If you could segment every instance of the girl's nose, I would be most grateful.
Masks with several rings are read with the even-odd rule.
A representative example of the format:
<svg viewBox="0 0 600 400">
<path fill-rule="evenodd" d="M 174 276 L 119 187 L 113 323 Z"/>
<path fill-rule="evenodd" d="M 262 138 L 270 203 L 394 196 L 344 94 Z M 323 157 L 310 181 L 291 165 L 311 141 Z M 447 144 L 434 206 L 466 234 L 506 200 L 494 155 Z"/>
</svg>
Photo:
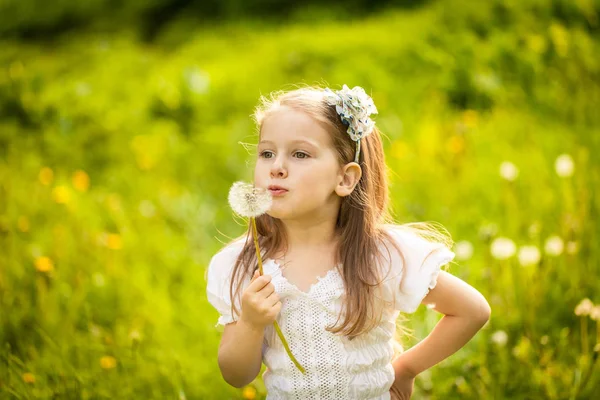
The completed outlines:
<svg viewBox="0 0 600 400">
<path fill-rule="evenodd" d="M 283 166 L 280 158 L 272 164 L 271 169 L 271 177 L 283 178 L 287 176 L 287 171 Z"/>
</svg>

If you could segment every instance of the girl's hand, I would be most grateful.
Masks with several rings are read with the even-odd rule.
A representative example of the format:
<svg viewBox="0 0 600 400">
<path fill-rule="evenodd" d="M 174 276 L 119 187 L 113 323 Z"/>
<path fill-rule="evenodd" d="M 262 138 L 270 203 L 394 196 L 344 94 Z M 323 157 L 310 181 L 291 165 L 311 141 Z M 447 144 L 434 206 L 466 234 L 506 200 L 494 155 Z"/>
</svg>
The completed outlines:
<svg viewBox="0 0 600 400">
<path fill-rule="evenodd" d="M 278 295 L 275 291 L 274 285 L 270 283 L 271 279 L 271 275 L 266 275 L 260 276 L 257 269 L 249 285 L 242 294 L 242 307 L 240 320 L 249 326 L 258 330 L 262 330 L 267 326 L 274 322 L 281 309 L 282 305 Z"/>
<path fill-rule="evenodd" d="M 414 386 L 415 376 L 404 371 L 400 371 L 396 373 L 395 381 L 390 389 L 391 400 L 409 400 L 413 392 Z"/>
</svg>

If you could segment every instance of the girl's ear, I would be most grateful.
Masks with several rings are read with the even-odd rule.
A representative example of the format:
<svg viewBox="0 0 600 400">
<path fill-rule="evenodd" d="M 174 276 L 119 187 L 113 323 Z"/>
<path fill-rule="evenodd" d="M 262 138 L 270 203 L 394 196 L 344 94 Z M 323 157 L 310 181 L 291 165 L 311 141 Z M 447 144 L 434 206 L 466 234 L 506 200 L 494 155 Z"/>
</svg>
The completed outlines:
<svg viewBox="0 0 600 400">
<path fill-rule="evenodd" d="M 353 191 L 355 187 L 358 183 L 362 175 L 362 171 L 359 165 L 355 162 L 350 162 L 343 167 L 340 172 L 338 176 L 338 183 L 335 189 L 336 194 L 342 197 L 350 195 Z"/>
</svg>

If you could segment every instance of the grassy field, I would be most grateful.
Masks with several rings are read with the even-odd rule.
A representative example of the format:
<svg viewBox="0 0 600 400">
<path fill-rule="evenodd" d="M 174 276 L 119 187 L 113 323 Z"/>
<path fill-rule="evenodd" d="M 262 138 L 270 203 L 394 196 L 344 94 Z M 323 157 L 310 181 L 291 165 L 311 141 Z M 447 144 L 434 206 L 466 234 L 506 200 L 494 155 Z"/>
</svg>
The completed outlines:
<svg viewBox="0 0 600 400">
<path fill-rule="evenodd" d="M 449 271 L 481 290 L 492 306 L 492 319 L 462 350 L 417 378 L 415 399 L 592 399 L 600 397 L 600 230 L 596 222 L 600 216 L 600 113 L 599 5 L 592 1 L 495 1 L 475 6 L 461 0 L 451 0 L 409 10 L 389 10 L 350 22 L 325 13 L 300 15 L 286 24 L 253 20 L 198 26 L 185 19 L 168 27 L 153 44 L 144 43 L 128 28 L 108 35 L 86 30 L 39 43 L 2 39 L 0 50 L 0 398 L 100 399 L 104 398 L 257 399 L 265 396 L 260 378 L 242 390 L 231 388 L 221 379 L 216 360 L 219 332 L 215 327 L 217 315 L 205 298 L 205 271 L 211 256 L 226 242 L 246 229 L 233 215 L 225 198 L 234 180 L 251 180 L 256 132 L 250 117 L 260 95 L 301 84 L 360 85 L 370 92 L 380 112 L 375 120 L 385 134 L 385 149 L 390 172 L 393 209 L 398 222 L 438 221 L 453 235 L 457 259 Z M 405 323 L 415 332 L 404 344 L 409 347 L 427 335 L 441 316 L 422 308 Z"/>
</svg>

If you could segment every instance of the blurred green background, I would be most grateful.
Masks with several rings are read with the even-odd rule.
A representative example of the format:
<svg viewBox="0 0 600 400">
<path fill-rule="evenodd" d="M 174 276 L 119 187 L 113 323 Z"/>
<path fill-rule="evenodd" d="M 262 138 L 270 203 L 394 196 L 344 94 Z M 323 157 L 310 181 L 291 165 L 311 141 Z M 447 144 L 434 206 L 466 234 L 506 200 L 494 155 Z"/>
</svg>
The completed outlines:
<svg viewBox="0 0 600 400">
<path fill-rule="evenodd" d="M 266 395 L 260 377 L 243 390 L 230 387 L 221 378 L 216 360 L 220 332 L 215 327 L 217 315 L 205 299 L 205 271 L 211 256 L 230 238 L 242 234 L 246 225 L 232 215 L 226 200 L 230 185 L 237 180 L 251 180 L 256 129 L 250 117 L 260 95 L 302 84 L 363 86 L 373 97 L 380 113 L 375 119 L 384 133 L 396 222 L 438 221 L 453 235 L 457 259 L 449 271 L 480 290 L 492 305 L 492 319 L 461 351 L 417 377 L 414 399 L 600 399 L 600 232 L 597 222 L 600 217 L 600 0 L 381 1 L 331 1 L 326 9 L 319 2 L 135 0 L 119 6 L 108 0 L 70 1 L 2 0 L 0 8 L 0 398 L 115 399 L 260 399 Z M 415 334 L 403 343 L 407 348 L 426 336 L 441 316 L 422 307 L 406 324 Z"/>
</svg>

